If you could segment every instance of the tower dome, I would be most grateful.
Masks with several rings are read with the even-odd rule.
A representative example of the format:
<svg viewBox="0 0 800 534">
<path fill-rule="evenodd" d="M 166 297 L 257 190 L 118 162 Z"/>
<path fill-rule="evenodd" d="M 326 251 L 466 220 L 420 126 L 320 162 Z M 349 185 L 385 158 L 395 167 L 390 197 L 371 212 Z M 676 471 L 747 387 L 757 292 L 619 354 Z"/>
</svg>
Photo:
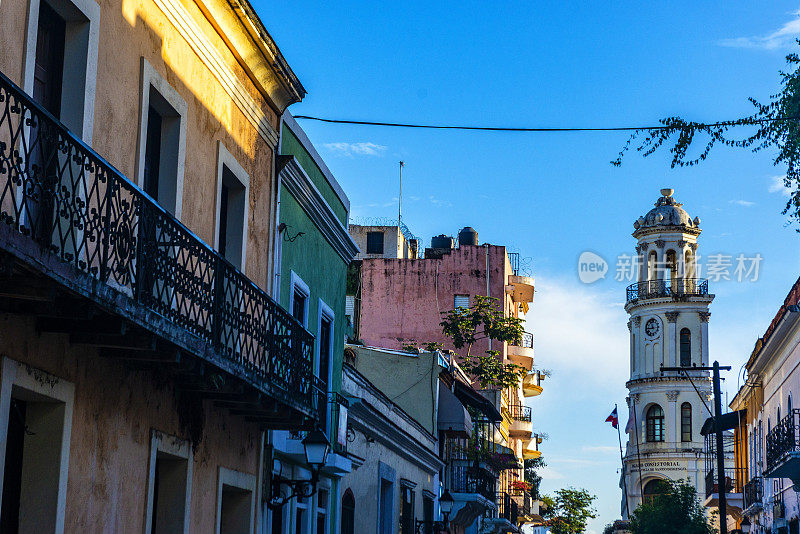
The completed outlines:
<svg viewBox="0 0 800 534">
<path fill-rule="evenodd" d="M 662 196 L 655 202 L 654 207 L 644 216 L 639 218 L 634 224 L 635 229 L 663 226 L 683 226 L 691 228 L 698 228 L 700 222 L 699 218 L 692 219 L 690 215 L 682 208 L 682 204 L 676 201 L 673 196 L 674 189 L 665 188 L 660 190 Z"/>
</svg>

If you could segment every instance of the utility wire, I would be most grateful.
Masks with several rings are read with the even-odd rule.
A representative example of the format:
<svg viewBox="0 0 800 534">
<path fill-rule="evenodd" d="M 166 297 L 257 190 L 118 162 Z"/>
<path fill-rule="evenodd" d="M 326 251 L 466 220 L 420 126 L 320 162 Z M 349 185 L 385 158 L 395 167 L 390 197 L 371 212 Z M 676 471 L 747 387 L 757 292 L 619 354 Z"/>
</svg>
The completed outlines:
<svg viewBox="0 0 800 534">
<path fill-rule="evenodd" d="M 676 126 L 660 125 L 656 126 L 618 127 L 582 127 L 573 128 L 567 127 L 500 127 L 478 126 L 448 125 L 423 124 L 335 119 L 303 115 L 294 115 L 293 119 L 304 119 L 328 123 L 358 125 L 428 129 L 467 130 L 476 131 L 536 132 L 552 133 L 557 132 L 602 132 L 625 131 L 641 131 L 646 130 L 655 131 L 676 129 Z M 727 126 L 737 126 L 761 124 L 772 122 L 798 119 L 795 117 L 782 117 L 778 118 L 764 118 L 760 119 L 724 121 L 712 123 L 690 123 L 696 128 L 709 128 Z"/>
</svg>

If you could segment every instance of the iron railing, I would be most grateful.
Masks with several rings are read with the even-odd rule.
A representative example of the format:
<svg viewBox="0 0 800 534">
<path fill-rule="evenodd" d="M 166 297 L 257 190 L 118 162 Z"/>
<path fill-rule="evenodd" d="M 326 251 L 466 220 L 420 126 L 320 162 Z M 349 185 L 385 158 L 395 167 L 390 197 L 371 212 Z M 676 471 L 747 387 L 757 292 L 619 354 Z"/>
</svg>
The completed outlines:
<svg viewBox="0 0 800 534">
<path fill-rule="evenodd" d="M 447 474 L 448 488 L 451 493 L 463 493 L 478 494 L 491 501 L 494 498 L 497 481 L 497 476 L 490 471 L 477 466 L 471 461 L 460 459 L 451 459 L 446 466 Z"/>
<path fill-rule="evenodd" d="M 729 494 L 734 493 L 742 493 L 743 489 L 740 481 L 744 478 L 744 469 L 740 468 L 724 468 L 724 492 Z M 719 492 L 719 485 L 716 471 L 712 468 L 706 473 L 705 482 L 706 497 Z"/>
<path fill-rule="evenodd" d="M 761 504 L 763 497 L 763 480 L 761 476 L 755 477 L 749 481 L 744 486 L 743 498 L 744 502 L 744 507 L 746 508 L 754 504 Z"/>
<path fill-rule="evenodd" d="M 497 492 L 495 496 L 495 501 L 497 505 L 497 517 L 505 519 L 516 525 L 518 517 L 518 504 L 511 497 L 511 495 L 505 492 Z"/>
<path fill-rule="evenodd" d="M 519 421 L 531 422 L 531 408 L 527 406 L 523 405 L 512 404 L 508 406 L 508 411 L 512 420 Z"/>
<path fill-rule="evenodd" d="M 784 460 L 787 454 L 793 452 L 800 452 L 800 409 L 794 409 L 783 418 L 777 422 L 775 427 L 768 432 L 766 438 L 766 466 L 769 471 L 779 466 Z"/>
<path fill-rule="evenodd" d="M 675 279 L 660 279 L 637 282 L 627 287 L 627 302 L 656 298 L 669 297 L 700 296 L 708 296 L 708 280 L 695 278 L 677 278 Z"/>
<path fill-rule="evenodd" d="M 520 253 L 516 252 L 508 252 L 507 255 L 509 259 L 511 266 L 512 274 L 515 276 L 519 275 L 520 265 Z"/>
<path fill-rule="evenodd" d="M 313 336 L 271 297 L 125 177 L 0 72 L 0 222 L 39 243 L 46 250 L 82 272 L 124 294 L 188 332 L 211 344 L 218 360 L 257 389 L 295 402 L 311 415 L 314 410 L 314 395 L 311 387 Z"/>
<path fill-rule="evenodd" d="M 533 348 L 534 342 L 534 334 L 527 332 L 523 332 L 521 337 L 519 341 L 512 344 L 515 346 L 527 348 Z"/>
</svg>

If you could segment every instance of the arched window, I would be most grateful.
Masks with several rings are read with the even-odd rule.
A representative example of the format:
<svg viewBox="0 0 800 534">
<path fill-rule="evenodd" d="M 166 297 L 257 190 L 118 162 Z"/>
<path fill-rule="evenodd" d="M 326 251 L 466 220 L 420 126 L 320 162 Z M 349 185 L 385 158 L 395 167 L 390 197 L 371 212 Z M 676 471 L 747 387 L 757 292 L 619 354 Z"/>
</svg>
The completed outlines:
<svg viewBox="0 0 800 534">
<path fill-rule="evenodd" d="M 341 528 L 340 530 L 341 534 L 355 534 L 354 526 L 355 508 L 355 500 L 352 491 L 348 488 L 345 492 L 342 498 L 341 523 Z"/>
<path fill-rule="evenodd" d="M 648 409 L 646 417 L 646 442 L 664 442 L 664 413 L 662 409 L 659 405 L 655 404 Z"/>
<path fill-rule="evenodd" d="M 665 493 L 665 488 L 666 482 L 660 479 L 653 479 L 646 483 L 643 489 L 643 503 L 651 503 L 657 496 Z"/>
<path fill-rule="evenodd" d="M 678 288 L 676 287 L 675 280 L 678 278 L 676 252 L 673 250 L 668 250 L 666 256 L 666 267 L 667 271 L 664 278 L 670 282 L 673 291 L 678 291 Z"/>
<path fill-rule="evenodd" d="M 688 250 L 684 252 L 684 274 L 685 278 L 690 279 L 694 277 L 694 267 L 693 263 L 694 261 L 693 256 L 691 251 Z"/>
<path fill-rule="evenodd" d="M 691 366 L 691 331 L 687 328 L 683 328 L 680 332 L 680 365 L 684 367 Z"/>
<path fill-rule="evenodd" d="M 692 442 L 692 404 L 686 402 L 681 405 L 681 442 Z"/>
<path fill-rule="evenodd" d="M 648 256 L 648 280 L 654 280 L 658 278 L 657 273 L 657 255 L 656 251 L 651 251 Z"/>
</svg>

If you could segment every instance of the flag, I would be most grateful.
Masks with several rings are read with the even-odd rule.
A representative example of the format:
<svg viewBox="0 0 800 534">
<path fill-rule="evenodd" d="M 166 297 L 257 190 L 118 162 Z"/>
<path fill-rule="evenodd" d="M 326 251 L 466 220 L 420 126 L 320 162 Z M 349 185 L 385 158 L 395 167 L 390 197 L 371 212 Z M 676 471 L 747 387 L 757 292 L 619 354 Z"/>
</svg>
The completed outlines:
<svg viewBox="0 0 800 534">
<path fill-rule="evenodd" d="M 616 428 L 618 427 L 618 419 L 617 408 L 615 407 L 614 409 L 605 421 L 606 422 L 611 422 L 613 427 Z"/>
<path fill-rule="evenodd" d="M 633 409 L 634 411 L 633 400 L 629 404 L 629 411 L 628 422 L 625 428 L 626 434 L 630 434 L 636 431 L 635 424 L 634 414 Z"/>
</svg>

